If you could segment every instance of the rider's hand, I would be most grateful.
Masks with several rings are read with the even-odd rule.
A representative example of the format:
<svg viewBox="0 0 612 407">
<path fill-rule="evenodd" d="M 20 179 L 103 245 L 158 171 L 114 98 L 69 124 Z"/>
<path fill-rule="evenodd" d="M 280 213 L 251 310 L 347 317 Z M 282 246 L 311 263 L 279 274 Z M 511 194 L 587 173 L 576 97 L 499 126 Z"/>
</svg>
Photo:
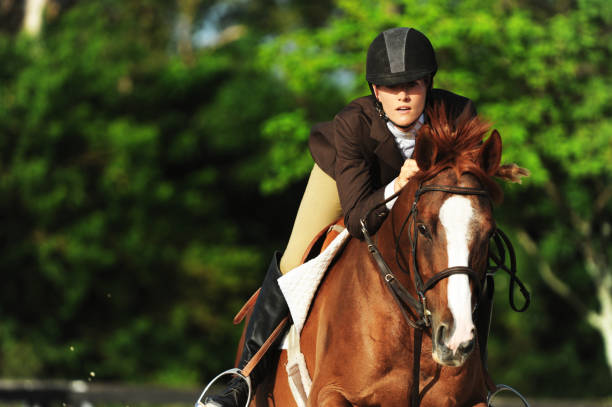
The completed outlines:
<svg viewBox="0 0 612 407">
<path fill-rule="evenodd" d="M 406 159 L 394 184 L 394 191 L 397 192 L 406 185 L 411 177 L 419 171 L 416 161 L 413 159 Z"/>
</svg>

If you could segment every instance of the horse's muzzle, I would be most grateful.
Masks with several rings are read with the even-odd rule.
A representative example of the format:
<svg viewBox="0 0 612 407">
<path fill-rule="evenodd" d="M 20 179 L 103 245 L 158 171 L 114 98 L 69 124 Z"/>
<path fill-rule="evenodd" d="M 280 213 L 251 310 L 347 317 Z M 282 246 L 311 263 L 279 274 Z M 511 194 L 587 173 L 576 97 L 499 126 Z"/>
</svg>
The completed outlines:
<svg viewBox="0 0 612 407">
<path fill-rule="evenodd" d="M 449 334 L 447 325 L 443 324 L 435 324 L 433 328 L 434 328 L 432 357 L 437 363 L 448 366 L 453 366 L 457 367 L 462 365 L 468 358 L 475 347 L 476 335 L 473 334 L 471 339 L 465 341 L 460 344 L 455 351 L 454 351 L 446 345 L 451 335 Z"/>
</svg>

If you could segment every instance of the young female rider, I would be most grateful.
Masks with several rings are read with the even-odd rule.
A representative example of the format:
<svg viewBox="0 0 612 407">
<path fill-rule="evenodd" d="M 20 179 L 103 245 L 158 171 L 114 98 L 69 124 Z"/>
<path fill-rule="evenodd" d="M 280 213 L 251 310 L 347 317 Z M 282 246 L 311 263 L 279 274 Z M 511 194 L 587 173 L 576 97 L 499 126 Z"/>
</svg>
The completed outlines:
<svg viewBox="0 0 612 407">
<path fill-rule="evenodd" d="M 315 125 L 310 136 L 309 145 L 315 163 L 299 208 L 287 248 L 281 258 L 276 253 L 270 265 L 246 332 L 245 342 L 238 368 L 243 368 L 289 311 L 276 280 L 283 274 L 299 265 L 302 255 L 316 234 L 343 215 L 349 232 L 356 238 L 362 238 L 359 221 L 370 209 L 403 187 L 418 170 L 416 163 L 412 158 L 416 132 L 427 119 L 424 114 L 426 106 L 438 102 L 444 102 L 451 117 L 456 117 L 467 107 L 475 111 L 470 100 L 447 91 L 433 88 L 433 78 L 438 68 L 433 47 L 421 32 L 411 28 L 394 28 L 380 33 L 369 46 L 366 63 L 366 75 L 372 94 L 353 101 L 337 114 L 333 121 Z M 242 379 L 234 378 L 222 394 L 207 397 L 203 403 L 208 407 L 237 407 L 246 405 L 247 387 Z M 272 352 L 268 352 L 250 375 L 253 386 L 259 384 L 275 362 Z M 392 202 L 373 212 L 367 219 L 368 229 L 373 232 L 378 229 L 392 206 Z"/>
</svg>

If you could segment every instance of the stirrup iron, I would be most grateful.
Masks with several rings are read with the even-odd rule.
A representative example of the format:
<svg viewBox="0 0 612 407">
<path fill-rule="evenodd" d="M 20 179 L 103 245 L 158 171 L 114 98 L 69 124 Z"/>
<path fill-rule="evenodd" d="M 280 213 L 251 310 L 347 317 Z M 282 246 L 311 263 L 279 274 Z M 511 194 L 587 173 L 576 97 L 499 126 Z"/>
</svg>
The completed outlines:
<svg viewBox="0 0 612 407">
<path fill-rule="evenodd" d="M 238 376 L 246 382 L 248 389 L 247 402 L 245 407 L 249 407 L 248 406 L 251 400 L 252 389 L 251 380 L 249 376 L 244 375 L 241 369 L 236 368 L 232 368 L 221 373 L 211 380 L 205 388 L 196 402 L 194 407 L 206 407 L 202 402 L 202 400 L 209 389 L 218 379 L 224 376 L 229 375 Z"/>
</svg>

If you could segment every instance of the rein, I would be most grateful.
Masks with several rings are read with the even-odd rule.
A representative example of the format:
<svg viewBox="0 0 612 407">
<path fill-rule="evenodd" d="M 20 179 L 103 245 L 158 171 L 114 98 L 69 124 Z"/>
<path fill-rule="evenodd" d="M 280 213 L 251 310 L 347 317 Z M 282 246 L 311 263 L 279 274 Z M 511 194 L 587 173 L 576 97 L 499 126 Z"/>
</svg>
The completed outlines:
<svg viewBox="0 0 612 407">
<path fill-rule="evenodd" d="M 397 280 L 396 276 L 387 264 L 367 229 L 366 220 L 373 211 L 397 197 L 401 191 L 394 194 L 368 211 L 366 215 L 360 219 L 361 228 L 367 247 L 378 267 L 378 271 L 388 287 L 406 322 L 415 329 L 414 340 L 413 383 L 411 394 L 411 406 L 418 407 L 420 403 L 419 385 L 420 377 L 420 358 L 423 332 L 425 328 L 431 326 L 431 313 L 427 307 L 426 293 L 442 280 L 456 274 L 465 274 L 473 281 L 477 289 L 478 304 L 482 295 L 482 281 L 478 278 L 478 274 L 470 267 L 462 266 L 449 267 L 437 273 L 425 282 L 418 268 L 416 257 L 418 234 L 418 228 L 413 227 L 418 213 L 417 205 L 421 196 L 428 192 L 436 191 L 462 195 L 478 195 L 490 198 L 488 193 L 482 189 L 445 185 L 428 185 L 424 187 L 421 183 L 415 194 L 414 200 L 410 211 L 403 223 L 396 240 L 395 254 L 397 263 L 401 270 L 408 273 L 400 264 L 398 257 L 401 250 L 399 244 L 400 238 L 405 228 L 412 229 L 412 234 L 410 238 L 414 282 L 417 296 L 415 297 Z M 511 307 L 518 312 L 522 312 L 529 306 L 530 296 L 524 285 L 516 276 L 516 260 L 514 250 L 509 239 L 500 229 L 496 229 L 491 239 L 498 253 L 488 252 L 489 262 L 487 269 L 487 275 L 493 275 L 497 270 L 502 269 L 510 275 L 511 281 L 509 290 Z M 516 307 L 514 300 L 514 288 L 517 283 L 526 301 L 521 308 Z M 413 311 L 418 318 L 414 320 L 409 316 L 408 311 Z M 506 267 L 506 247 L 511 267 Z"/>
</svg>

